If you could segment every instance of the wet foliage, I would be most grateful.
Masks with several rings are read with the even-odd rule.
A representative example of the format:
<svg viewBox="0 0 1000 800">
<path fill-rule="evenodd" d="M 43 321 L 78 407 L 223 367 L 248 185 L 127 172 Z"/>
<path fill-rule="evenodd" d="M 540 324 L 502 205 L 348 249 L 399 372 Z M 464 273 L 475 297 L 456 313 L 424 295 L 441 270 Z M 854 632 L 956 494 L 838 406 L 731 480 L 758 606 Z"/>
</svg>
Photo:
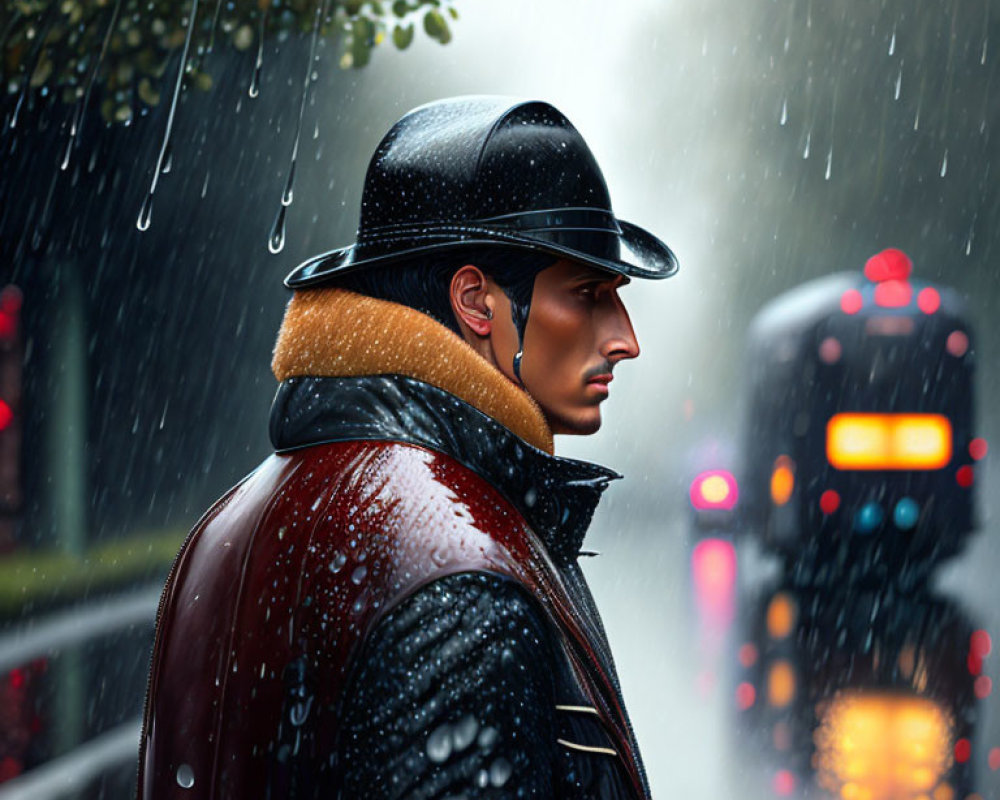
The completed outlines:
<svg viewBox="0 0 1000 800">
<path fill-rule="evenodd" d="M 342 68 L 361 68 L 369 62 L 373 49 L 389 39 L 399 50 L 410 46 L 418 26 L 431 38 L 445 45 L 452 38 L 448 20 L 458 19 L 458 10 L 437 0 L 396 0 L 392 3 L 352 0 L 213 0 L 145 3 L 138 0 L 8 0 L 0 9 L 0 77 L 6 93 L 19 96 L 18 108 L 30 90 L 53 95 L 67 103 L 86 104 L 93 89 L 98 91 L 100 112 L 106 121 L 130 122 L 140 107 L 158 105 L 169 92 L 163 85 L 170 58 L 185 49 L 184 80 L 200 89 L 210 89 L 215 79 L 205 60 L 217 48 L 230 47 L 242 52 L 256 50 L 260 62 L 264 41 L 270 36 L 283 40 L 294 34 L 318 30 L 322 37 L 338 40 L 342 53 L 338 62 Z"/>
</svg>

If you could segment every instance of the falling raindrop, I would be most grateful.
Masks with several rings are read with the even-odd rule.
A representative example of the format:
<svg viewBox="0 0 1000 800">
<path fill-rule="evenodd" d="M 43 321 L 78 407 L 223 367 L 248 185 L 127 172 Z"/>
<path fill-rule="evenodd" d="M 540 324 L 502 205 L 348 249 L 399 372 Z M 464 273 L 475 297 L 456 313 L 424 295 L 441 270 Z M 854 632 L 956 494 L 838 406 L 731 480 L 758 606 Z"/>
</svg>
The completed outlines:
<svg viewBox="0 0 1000 800">
<path fill-rule="evenodd" d="M 268 249 L 270 253 L 277 254 L 282 251 L 285 243 L 285 224 L 286 212 L 288 207 L 282 204 L 279 208 L 268 238 Z"/>
<path fill-rule="evenodd" d="M 137 222 L 137 228 L 141 231 L 147 231 L 151 222 L 151 215 L 153 199 L 153 192 L 149 191 L 141 207 Z"/>
<path fill-rule="evenodd" d="M 804 148 L 802 156 L 803 159 L 808 159 L 810 154 L 811 140 L 811 132 L 807 132 L 806 137 Z"/>
<path fill-rule="evenodd" d="M 947 172 L 948 162 L 948 151 L 949 150 L 945 149 L 941 165 L 940 171 L 940 175 L 942 178 L 946 176 Z"/>
<path fill-rule="evenodd" d="M 982 46 L 981 58 L 980 60 L 981 66 L 986 64 L 988 48 L 988 40 L 984 38 Z"/>
<path fill-rule="evenodd" d="M 258 39 L 258 49 L 252 79 L 248 91 L 249 96 L 252 98 L 258 97 L 259 93 L 261 73 L 262 69 L 265 32 L 269 4 L 266 4 L 262 13 L 260 29 Z"/>
<path fill-rule="evenodd" d="M 896 47 L 896 29 L 894 25 L 890 40 L 888 52 L 890 56 L 894 55 Z"/>
<path fill-rule="evenodd" d="M 181 57 L 166 125 L 160 151 L 148 193 L 139 214 L 137 221 L 137 227 L 141 232 L 149 228 L 151 221 L 152 200 L 169 149 L 174 120 L 184 74 L 194 30 L 198 9 L 199 0 L 192 0 L 184 46 Z"/>
<path fill-rule="evenodd" d="M 213 17 L 209 42 L 205 52 L 212 53 L 214 49 L 215 39 L 221 8 L 224 0 L 217 0 L 215 11 Z"/>
<path fill-rule="evenodd" d="M 828 152 L 826 160 L 825 174 L 824 176 L 825 180 L 829 181 L 831 176 L 832 168 L 832 163 L 833 151 L 832 145 Z"/>
<path fill-rule="evenodd" d="M 303 84 L 299 110 L 286 182 L 281 199 L 281 206 L 270 234 L 268 247 L 272 255 L 280 252 L 284 245 L 285 231 L 285 209 L 290 206 L 293 200 L 293 189 L 303 118 L 309 94 L 309 88 L 312 81 L 312 65 L 316 55 L 316 48 L 322 20 L 325 16 L 329 0 L 317 5 L 306 72 Z"/>
<path fill-rule="evenodd" d="M 901 59 L 899 70 L 896 79 L 894 87 L 894 100 L 899 100 L 901 92 L 902 71 L 903 63 Z"/>
<path fill-rule="evenodd" d="M 282 206 L 290 206 L 293 201 L 293 187 L 295 175 L 296 164 L 293 158 L 287 178 L 285 187 L 282 195 L 281 202 Z"/>
<path fill-rule="evenodd" d="M 43 52 L 43 46 L 54 23 L 60 11 L 60 4 L 53 3 L 50 7 L 44 26 L 41 32 L 37 34 L 30 57 L 23 62 L 27 67 L 22 74 L 23 80 L 16 104 L 9 122 L 9 129 L 16 128 L 20 111 L 31 87 L 31 77 L 35 72 Z"/>
<path fill-rule="evenodd" d="M 787 122 L 788 113 L 787 104 L 787 99 L 783 100 L 783 101 L 779 124 L 783 127 Z"/>
<path fill-rule="evenodd" d="M 82 115 L 88 105 L 92 89 L 99 70 L 105 58 L 113 32 L 116 26 L 123 0 L 117 0 L 104 36 L 100 53 L 88 77 L 85 91 L 83 97 L 77 105 L 70 128 L 70 133 L 61 167 L 62 171 L 67 169 L 71 159 L 71 154 L 76 145 L 79 130 L 82 123 Z"/>
</svg>

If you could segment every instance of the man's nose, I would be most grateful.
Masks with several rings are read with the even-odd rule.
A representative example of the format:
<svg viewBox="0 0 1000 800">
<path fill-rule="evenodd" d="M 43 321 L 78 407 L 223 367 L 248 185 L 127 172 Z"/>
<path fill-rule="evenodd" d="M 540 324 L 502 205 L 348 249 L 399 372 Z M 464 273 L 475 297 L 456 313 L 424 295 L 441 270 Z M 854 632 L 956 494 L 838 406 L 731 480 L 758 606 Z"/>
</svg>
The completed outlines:
<svg viewBox="0 0 1000 800">
<path fill-rule="evenodd" d="M 639 345 L 628 314 L 619 297 L 615 294 L 605 317 L 601 341 L 601 354 L 612 363 L 623 360 L 636 358 L 640 353 Z"/>
</svg>

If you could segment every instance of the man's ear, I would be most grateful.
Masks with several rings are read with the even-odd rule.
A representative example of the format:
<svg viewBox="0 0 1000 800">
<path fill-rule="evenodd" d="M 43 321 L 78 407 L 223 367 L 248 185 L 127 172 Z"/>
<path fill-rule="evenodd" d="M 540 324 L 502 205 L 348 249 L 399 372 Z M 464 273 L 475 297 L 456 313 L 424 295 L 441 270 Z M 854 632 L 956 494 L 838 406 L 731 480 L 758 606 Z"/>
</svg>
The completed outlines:
<svg viewBox="0 0 1000 800">
<path fill-rule="evenodd" d="M 453 312 L 463 329 L 467 329 L 477 336 L 488 337 L 492 330 L 493 306 L 494 301 L 491 296 L 487 278 L 478 267 L 469 264 L 461 267 L 453 276 L 450 285 L 450 301 Z"/>
</svg>

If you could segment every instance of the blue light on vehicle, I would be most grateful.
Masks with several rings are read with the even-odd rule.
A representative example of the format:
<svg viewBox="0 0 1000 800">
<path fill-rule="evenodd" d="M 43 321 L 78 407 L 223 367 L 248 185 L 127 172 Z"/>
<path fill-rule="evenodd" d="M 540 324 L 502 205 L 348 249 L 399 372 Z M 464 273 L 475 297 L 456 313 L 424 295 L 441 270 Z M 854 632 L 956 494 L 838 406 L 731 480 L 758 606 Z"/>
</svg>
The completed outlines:
<svg viewBox="0 0 1000 800">
<path fill-rule="evenodd" d="M 896 527 L 901 530 L 908 530 L 913 528 L 917 524 L 920 514 L 920 508 L 917 502 L 911 498 L 903 497 L 896 505 L 893 512 L 893 520 Z"/>
<path fill-rule="evenodd" d="M 854 520 L 854 527 L 859 533 L 866 534 L 871 533 L 878 528 L 884 517 L 884 513 L 880 505 L 875 502 L 868 502 L 856 512 Z"/>
</svg>

